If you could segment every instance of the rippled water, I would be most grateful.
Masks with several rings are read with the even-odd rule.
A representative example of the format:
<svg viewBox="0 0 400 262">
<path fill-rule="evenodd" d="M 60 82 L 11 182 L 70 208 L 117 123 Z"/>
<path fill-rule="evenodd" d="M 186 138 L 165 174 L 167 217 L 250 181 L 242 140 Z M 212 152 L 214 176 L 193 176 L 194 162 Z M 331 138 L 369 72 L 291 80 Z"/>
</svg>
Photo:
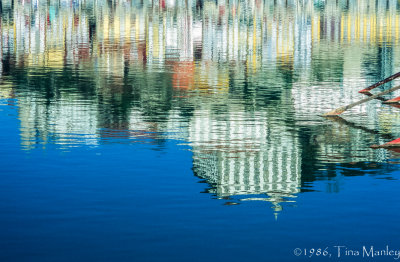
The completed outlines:
<svg viewBox="0 0 400 262">
<path fill-rule="evenodd" d="M 398 105 L 384 105 L 381 100 L 399 96 L 398 92 L 355 107 L 337 118 L 324 118 L 319 116 L 336 108 L 364 98 L 358 91 L 400 70 L 400 3 L 395 0 L 346 1 L 342 0 L 211 1 L 205 0 L 38 1 L 2 0 L 0 4 L 1 11 L 0 30 L 0 165 L 0 257 L 1 261 L 307 261 L 310 248 L 328 248 L 332 260 L 365 261 L 372 258 L 346 251 L 367 248 L 400 250 L 398 222 L 399 154 L 392 150 L 369 148 L 373 144 L 382 144 L 400 137 L 400 113 Z M 400 84 L 400 78 L 376 89 L 375 93 Z M 395 256 L 386 255 L 372 259 L 392 260 Z M 302 254 L 296 257 L 293 251 L 301 247 Z M 340 257 L 336 246 L 345 246 Z M 313 259 L 321 260 L 327 257 L 313 255 Z"/>
</svg>

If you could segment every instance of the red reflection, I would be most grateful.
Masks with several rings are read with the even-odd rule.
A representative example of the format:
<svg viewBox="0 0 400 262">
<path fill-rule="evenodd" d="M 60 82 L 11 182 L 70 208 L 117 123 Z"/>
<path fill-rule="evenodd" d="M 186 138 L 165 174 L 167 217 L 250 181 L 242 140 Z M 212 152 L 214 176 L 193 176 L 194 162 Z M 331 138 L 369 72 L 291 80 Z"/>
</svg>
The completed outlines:
<svg viewBox="0 0 400 262">
<path fill-rule="evenodd" d="M 182 89 L 186 90 L 193 89 L 194 87 L 195 62 L 191 61 L 183 61 L 181 62 L 174 62 L 173 64 L 173 68 L 172 83 L 174 88 L 177 89 Z"/>
</svg>

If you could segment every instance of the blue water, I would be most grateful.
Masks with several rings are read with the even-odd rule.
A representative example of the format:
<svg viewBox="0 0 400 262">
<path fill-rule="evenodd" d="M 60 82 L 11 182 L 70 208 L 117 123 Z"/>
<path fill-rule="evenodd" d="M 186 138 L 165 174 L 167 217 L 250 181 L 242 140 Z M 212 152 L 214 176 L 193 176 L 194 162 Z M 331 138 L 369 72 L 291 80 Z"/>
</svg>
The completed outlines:
<svg viewBox="0 0 400 262">
<path fill-rule="evenodd" d="M 43 2 L 2 1 L 1 25 L 0 134 L 0 261 L 304 261 L 317 260 L 346 261 L 393 261 L 400 256 L 399 217 L 400 154 L 392 150 L 369 148 L 373 144 L 382 144 L 399 137 L 400 114 L 397 107 L 385 105 L 375 100 L 346 112 L 342 118 L 326 119 L 317 115 L 365 97 L 357 91 L 400 70 L 399 5 L 398 1 L 371 1 L 364 3 L 349 1 L 291 1 L 216 1 L 53 1 Z M 364 253 L 362 249 L 393 250 L 392 255 Z M 400 82 L 396 80 L 378 89 L 383 90 Z M 398 93 L 381 98 L 394 98 Z"/>
</svg>

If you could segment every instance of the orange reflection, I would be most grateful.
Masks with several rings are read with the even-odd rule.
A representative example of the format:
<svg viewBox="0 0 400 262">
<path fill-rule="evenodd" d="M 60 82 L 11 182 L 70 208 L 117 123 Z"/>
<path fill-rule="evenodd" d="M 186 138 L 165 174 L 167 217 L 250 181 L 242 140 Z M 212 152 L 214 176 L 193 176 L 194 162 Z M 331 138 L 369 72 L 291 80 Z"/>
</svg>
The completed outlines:
<svg viewBox="0 0 400 262">
<path fill-rule="evenodd" d="M 173 67 L 172 84 L 175 89 L 191 90 L 195 88 L 195 80 L 194 82 L 195 76 L 195 63 L 192 61 L 178 61 L 180 62 L 175 62 L 173 63 Z"/>
</svg>

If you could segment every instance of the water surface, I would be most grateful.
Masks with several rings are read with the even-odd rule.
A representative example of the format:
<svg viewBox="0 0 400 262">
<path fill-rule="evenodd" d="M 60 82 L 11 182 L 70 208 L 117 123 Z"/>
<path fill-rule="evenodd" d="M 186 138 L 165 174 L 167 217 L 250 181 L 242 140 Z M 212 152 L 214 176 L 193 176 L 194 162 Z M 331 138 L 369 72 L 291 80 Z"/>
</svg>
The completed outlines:
<svg viewBox="0 0 400 262">
<path fill-rule="evenodd" d="M 381 144 L 400 137 L 399 106 L 384 105 L 377 99 L 349 110 L 340 118 L 327 119 L 318 116 L 335 108 L 365 98 L 358 91 L 400 70 L 400 4 L 394 0 L 380 1 L 310 1 L 306 0 L 250 1 L 165 0 L 155 1 L 29 1 L 10 0 L 1 2 L 0 40 L 0 182 L 0 259 L 4 261 L 308 261 L 303 249 L 328 249 L 332 260 L 364 261 L 372 258 L 353 254 L 362 247 L 399 250 L 399 152 L 369 147 L 373 144 Z M 378 88 L 377 92 L 400 84 L 399 79 Z M 390 261 L 397 256 L 380 256 L 372 259 Z M 388 99 L 400 95 L 395 92 L 380 99 Z M 345 246 L 340 258 L 336 246 Z M 295 248 L 301 248 L 302 255 L 294 256 Z M 329 258 L 312 256 L 318 261 Z"/>
</svg>

